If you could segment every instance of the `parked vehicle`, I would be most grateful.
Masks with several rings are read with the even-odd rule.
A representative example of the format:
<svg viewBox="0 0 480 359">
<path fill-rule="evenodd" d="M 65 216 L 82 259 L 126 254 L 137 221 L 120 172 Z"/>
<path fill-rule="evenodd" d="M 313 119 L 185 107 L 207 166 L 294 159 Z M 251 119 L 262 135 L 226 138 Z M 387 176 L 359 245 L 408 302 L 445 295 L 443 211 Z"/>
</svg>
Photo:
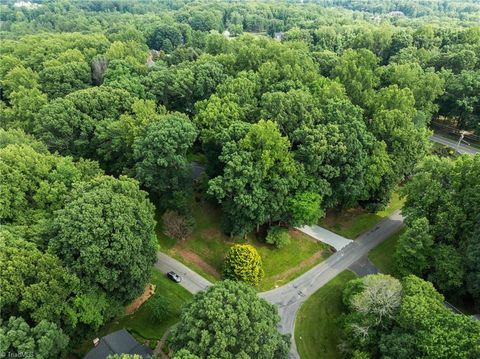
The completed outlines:
<svg viewBox="0 0 480 359">
<path fill-rule="evenodd" d="M 172 271 L 171 271 L 167 273 L 167 277 L 173 281 L 177 283 L 179 283 L 183 280 L 182 279 L 179 275 Z"/>
</svg>

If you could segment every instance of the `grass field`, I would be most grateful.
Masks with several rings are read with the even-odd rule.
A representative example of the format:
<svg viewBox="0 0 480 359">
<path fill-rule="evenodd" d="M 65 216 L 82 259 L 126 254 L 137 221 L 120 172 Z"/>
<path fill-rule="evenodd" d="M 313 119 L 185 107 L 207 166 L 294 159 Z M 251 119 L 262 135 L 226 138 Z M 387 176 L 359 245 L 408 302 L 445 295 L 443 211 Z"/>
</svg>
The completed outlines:
<svg viewBox="0 0 480 359">
<path fill-rule="evenodd" d="M 101 337 L 105 335 L 123 328 L 126 328 L 138 341 L 143 343 L 147 340 L 157 341 L 163 336 L 167 329 L 173 325 L 178 321 L 181 307 L 193 297 L 186 289 L 166 278 L 164 274 L 155 269 L 152 269 L 152 277 L 150 282 L 156 285 L 155 295 L 160 295 L 168 299 L 170 303 L 171 314 L 163 320 L 159 322 L 154 321 L 144 303 L 135 313 L 125 316 L 120 316 L 107 325 L 100 329 L 98 333 L 93 333 L 82 345 L 76 352 L 79 357 L 83 357 L 92 347 L 92 340 L 97 337 Z"/>
<path fill-rule="evenodd" d="M 394 270 L 393 267 L 393 255 L 395 251 L 396 244 L 401 234 L 404 233 L 404 229 L 401 229 L 369 252 L 369 259 L 382 273 L 387 274 L 393 275 Z"/>
<path fill-rule="evenodd" d="M 339 211 L 334 210 L 328 211 L 326 217 L 319 221 L 319 225 L 347 238 L 354 239 L 377 224 L 384 219 L 392 214 L 403 206 L 404 199 L 400 199 L 398 193 L 394 193 L 387 207 L 383 210 L 376 213 L 370 213 L 362 209 L 357 208 Z"/>
<path fill-rule="evenodd" d="M 342 294 L 345 284 L 350 280 L 356 278 L 355 274 L 349 271 L 344 271 L 338 275 L 317 291 L 302 305 L 297 316 L 295 324 L 295 340 L 301 359 L 329 359 L 342 358 L 338 349 L 339 340 L 341 333 L 341 329 L 338 322 L 338 318 L 344 310 L 342 299 Z"/>
<path fill-rule="evenodd" d="M 191 210 L 196 222 L 196 226 L 193 232 L 187 240 L 178 243 L 165 235 L 159 225 L 157 233 L 162 251 L 172 256 L 213 282 L 220 279 L 221 275 L 224 257 L 232 245 L 238 243 L 247 243 L 252 245 L 257 249 L 263 260 L 265 276 L 258 290 L 266 290 L 285 283 L 293 279 L 328 257 L 332 252 L 330 247 L 309 237 L 295 230 L 289 230 L 292 238 L 291 243 L 282 249 L 278 249 L 259 240 L 253 235 L 249 235 L 246 239 L 238 237 L 229 237 L 222 232 L 220 226 L 220 212 L 217 207 L 207 202 L 193 202 Z"/>
</svg>

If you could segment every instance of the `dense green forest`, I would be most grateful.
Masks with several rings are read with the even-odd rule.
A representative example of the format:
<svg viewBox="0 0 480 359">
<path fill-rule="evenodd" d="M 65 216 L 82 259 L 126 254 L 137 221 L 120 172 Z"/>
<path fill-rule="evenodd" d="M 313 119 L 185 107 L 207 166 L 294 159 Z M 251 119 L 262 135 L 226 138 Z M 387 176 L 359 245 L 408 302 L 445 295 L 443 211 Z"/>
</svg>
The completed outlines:
<svg viewBox="0 0 480 359">
<path fill-rule="evenodd" d="M 441 293 L 480 308 L 480 155 L 450 159 L 429 158 L 432 122 L 479 136 L 480 132 L 480 4 L 474 0 L 446 1 L 377 0 L 262 1 L 110 0 L 16 2 L 7 0 L 0 3 L 0 237 L 2 272 L 1 351 L 35 351 L 40 359 L 64 355 L 84 337 L 111 320 L 123 306 L 142 292 L 156 258 L 155 215 L 167 211 L 191 224 L 189 205 L 194 191 L 221 208 L 223 232 L 241 237 L 271 228 L 270 239 L 280 227 L 314 224 L 327 209 L 361 207 L 373 212 L 385 207 L 398 185 L 404 185 L 406 229 L 395 255 L 395 264 L 404 282 L 389 284 L 413 297 L 418 289 L 425 296 L 435 288 L 411 274 L 430 280 Z M 401 348 L 405 336 L 416 335 L 413 327 L 406 328 L 412 308 L 397 299 L 390 323 L 381 330 L 404 332 L 394 348 Z M 378 358 L 394 340 L 390 334 L 374 349 L 378 331 L 365 342 L 353 343 L 348 354 L 366 352 Z M 440 331 L 455 327 L 460 337 L 479 328 L 471 322 L 457 326 L 455 317 L 434 324 Z M 272 334 L 276 348 L 263 357 L 285 357 L 284 339 Z M 458 358 L 480 353 L 477 345 L 466 340 Z M 228 282 L 216 295 L 241 291 L 247 298 L 251 293 Z M 394 358 L 413 357 L 424 349 L 412 346 L 402 354 L 388 352 Z M 192 184 L 192 160 L 206 171 Z M 453 357 L 450 350 L 424 357 Z M 172 347 L 192 350 L 179 338 Z M 443 307 L 436 291 L 431 305 Z M 273 328 L 278 320 L 268 317 L 268 325 Z M 202 305 L 201 298 L 188 311 Z M 188 328 L 187 313 L 182 324 Z"/>
</svg>

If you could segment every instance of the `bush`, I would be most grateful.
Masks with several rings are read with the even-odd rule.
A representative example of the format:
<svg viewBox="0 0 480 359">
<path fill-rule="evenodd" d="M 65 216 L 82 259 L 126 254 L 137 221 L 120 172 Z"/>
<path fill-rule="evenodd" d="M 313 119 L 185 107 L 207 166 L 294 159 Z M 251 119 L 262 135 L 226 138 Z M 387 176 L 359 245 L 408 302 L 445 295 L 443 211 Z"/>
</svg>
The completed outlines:
<svg viewBox="0 0 480 359">
<path fill-rule="evenodd" d="M 194 226 L 194 222 L 193 218 L 187 218 L 174 211 L 166 211 L 162 217 L 162 221 L 165 234 L 177 240 L 185 240 L 191 233 Z"/>
<path fill-rule="evenodd" d="M 289 234 L 287 229 L 279 227 L 272 227 L 268 232 L 267 236 L 266 237 L 266 242 L 275 245 L 278 249 L 282 248 L 286 246 L 290 243 L 291 238 Z"/>
<path fill-rule="evenodd" d="M 243 245 L 236 245 L 232 246 L 226 256 L 224 266 L 224 277 L 227 279 L 231 279 L 244 282 L 255 286 L 259 284 L 264 274 L 262 267 L 262 262 L 261 257 L 253 246 L 247 244 Z"/>
<path fill-rule="evenodd" d="M 163 320 L 167 317 L 171 315 L 171 301 L 166 298 L 162 296 L 158 295 L 153 295 L 145 304 L 153 319 L 158 322 Z"/>
</svg>

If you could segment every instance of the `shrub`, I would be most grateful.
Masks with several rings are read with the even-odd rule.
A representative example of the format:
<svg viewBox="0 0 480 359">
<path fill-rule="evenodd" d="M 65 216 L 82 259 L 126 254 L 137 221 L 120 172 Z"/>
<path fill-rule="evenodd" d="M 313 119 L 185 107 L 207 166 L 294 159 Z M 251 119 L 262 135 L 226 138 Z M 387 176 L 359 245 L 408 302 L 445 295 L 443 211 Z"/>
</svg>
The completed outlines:
<svg viewBox="0 0 480 359">
<path fill-rule="evenodd" d="M 185 240 L 191 233 L 194 226 L 194 222 L 193 218 L 187 218 L 174 211 L 166 211 L 162 217 L 163 226 L 165 234 L 177 240 Z"/>
<path fill-rule="evenodd" d="M 278 249 L 282 248 L 286 246 L 290 243 L 290 239 L 291 239 L 287 229 L 279 227 L 272 227 L 268 232 L 267 236 L 266 237 L 266 242 L 275 245 Z"/>
<path fill-rule="evenodd" d="M 224 277 L 227 279 L 231 279 L 244 282 L 255 286 L 259 284 L 264 274 L 262 267 L 262 261 L 260 256 L 253 246 L 247 244 L 243 245 L 236 245 L 232 246 L 226 256 L 224 266 Z"/>
<path fill-rule="evenodd" d="M 165 297 L 158 295 L 153 295 L 145 304 L 148 310 L 152 317 L 156 321 L 160 321 L 171 315 L 171 302 Z"/>
</svg>

